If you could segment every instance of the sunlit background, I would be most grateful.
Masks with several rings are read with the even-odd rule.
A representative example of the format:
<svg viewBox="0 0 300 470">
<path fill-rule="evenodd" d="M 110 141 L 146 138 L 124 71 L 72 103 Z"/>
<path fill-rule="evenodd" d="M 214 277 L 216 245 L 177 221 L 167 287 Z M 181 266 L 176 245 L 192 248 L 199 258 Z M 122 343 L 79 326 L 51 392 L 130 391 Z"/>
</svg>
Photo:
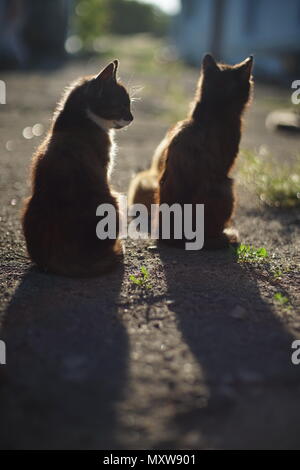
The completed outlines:
<svg viewBox="0 0 300 470">
<path fill-rule="evenodd" d="M 180 0 L 140 0 L 144 3 L 149 3 L 157 6 L 167 13 L 170 14 L 175 14 L 179 12 L 180 8 Z"/>
<path fill-rule="evenodd" d="M 256 74 L 278 80 L 288 76 L 297 76 L 300 72 L 300 0 L 212 0 L 42 0 L 0 0 L 0 56 L 2 69 L 9 69 L 54 66 L 64 62 L 68 57 L 88 51 L 98 53 L 104 52 L 103 39 L 109 35 L 132 35 L 144 33 L 167 39 L 168 43 L 175 46 L 179 57 L 189 64 L 199 65 L 204 52 L 212 52 L 218 60 L 233 62 L 241 60 L 250 54 L 255 54 Z"/>
<path fill-rule="evenodd" d="M 299 172 L 299 157 L 292 174 L 281 166 L 280 177 L 272 178 L 274 165 L 266 163 L 266 167 L 261 168 L 261 155 L 276 154 L 282 161 L 289 160 L 291 155 L 298 155 L 300 120 L 299 106 L 292 102 L 293 85 L 300 77 L 300 0 L 199 0 L 0 0 L 0 68 L 3 72 L 10 71 L 17 77 L 17 71 L 27 72 L 28 76 L 56 70 L 65 77 L 73 67 L 77 76 L 95 71 L 104 63 L 117 57 L 121 61 L 122 76 L 131 84 L 143 84 L 142 103 L 136 108 L 142 122 L 157 116 L 160 123 L 171 124 L 184 117 L 195 88 L 203 55 L 209 51 L 217 60 L 232 64 L 240 62 L 251 54 L 255 56 L 254 76 L 256 81 L 253 134 L 251 138 L 246 134 L 246 146 L 259 154 L 259 158 L 247 163 L 247 176 L 249 167 L 255 168 L 254 176 L 256 187 L 263 174 L 260 198 L 273 200 L 272 204 L 298 204 L 300 200 L 298 177 L 293 176 Z M 25 125 L 21 136 L 28 140 L 34 138 L 41 127 Z M 293 139 L 278 133 L 277 142 L 272 131 L 288 130 L 293 133 Z M 10 138 L 5 144 L 9 152 L 15 147 Z M 266 187 L 272 188 L 268 197 L 262 194 Z M 270 179 L 276 186 L 266 183 Z"/>
</svg>

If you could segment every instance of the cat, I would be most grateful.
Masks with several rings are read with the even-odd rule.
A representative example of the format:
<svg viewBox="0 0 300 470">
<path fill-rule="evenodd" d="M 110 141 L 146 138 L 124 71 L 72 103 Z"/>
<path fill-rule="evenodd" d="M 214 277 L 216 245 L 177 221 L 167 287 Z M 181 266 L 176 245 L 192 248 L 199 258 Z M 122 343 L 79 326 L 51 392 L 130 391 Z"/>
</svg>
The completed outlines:
<svg viewBox="0 0 300 470">
<path fill-rule="evenodd" d="M 252 75 L 253 57 L 251 56 L 243 62 L 233 66 L 217 63 L 211 55 L 207 54 L 203 59 L 201 71 L 196 93 L 189 116 L 169 131 L 155 152 L 150 169 L 136 175 L 129 188 L 128 204 L 144 203 L 149 210 L 151 204 L 192 204 L 194 209 L 196 204 L 204 204 L 204 239 L 204 248 L 215 249 L 228 247 L 232 243 L 238 243 L 238 232 L 228 229 L 235 205 L 234 184 L 229 175 L 238 154 L 241 136 L 242 114 L 251 100 L 253 85 Z M 176 240 L 171 236 L 170 244 L 182 246 L 186 240 Z"/>
<path fill-rule="evenodd" d="M 99 205 L 106 203 L 113 205 L 118 217 L 118 201 L 110 186 L 110 174 L 112 170 L 113 148 L 113 137 L 114 129 L 120 129 L 130 124 L 133 120 L 129 95 L 124 87 L 117 79 L 118 59 L 104 68 L 98 75 L 81 78 L 71 86 L 56 109 L 49 133 L 33 157 L 32 168 L 32 194 L 25 202 L 22 218 L 23 230 L 29 255 L 32 261 L 43 271 L 71 277 L 82 277 L 97 276 L 111 269 L 122 257 L 123 252 L 121 242 L 116 238 L 101 240 L 96 236 L 96 227 L 99 220 L 96 216 L 96 210 Z"/>
</svg>

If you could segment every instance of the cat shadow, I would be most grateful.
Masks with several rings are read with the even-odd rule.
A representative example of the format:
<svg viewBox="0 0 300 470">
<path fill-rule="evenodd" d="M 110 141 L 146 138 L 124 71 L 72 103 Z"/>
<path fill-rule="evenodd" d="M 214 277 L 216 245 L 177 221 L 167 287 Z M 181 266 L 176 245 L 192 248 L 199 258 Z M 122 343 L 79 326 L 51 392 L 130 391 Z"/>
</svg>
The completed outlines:
<svg viewBox="0 0 300 470">
<path fill-rule="evenodd" d="M 237 448 L 288 447 L 292 445 L 300 445 L 300 411 L 295 402 L 297 393 L 295 385 L 300 386 L 299 370 L 291 362 L 293 336 L 289 333 L 269 305 L 262 299 L 257 282 L 257 277 L 252 268 L 239 264 L 230 250 L 211 252 L 188 252 L 160 244 L 158 249 L 165 272 L 168 292 L 182 337 L 199 367 L 202 376 L 195 379 L 192 396 L 188 401 L 182 396 L 184 410 L 177 414 L 172 425 L 178 429 L 178 435 L 185 436 L 187 440 L 163 443 L 163 448 L 167 446 L 176 448 L 184 442 L 187 448 L 211 447 L 224 448 Z M 293 388 L 296 394 L 289 396 Z M 281 428 L 289 431 L 281 433 Z M 282 390 L 283 395 L 279 394 L 278 390 Z M 284 394 L 285 402 L 281 402 Z"/>
<path fill-rule="evenodd" d="M 47 275 L 31 269 L 25 274 L 6 311 L 1 333 L 7 348 L 7 363 L 0 390 L 1 423 L 0 436 L 3 449 L 119 449 L 117 430 L 116 410 L 124 389 L 127 375 L 128 341 L 126 332 L 118 317 L 118 301 L 123 275 L 123 266 L 116 270 L 100 278 L 77 280 Z"/>
</svg>

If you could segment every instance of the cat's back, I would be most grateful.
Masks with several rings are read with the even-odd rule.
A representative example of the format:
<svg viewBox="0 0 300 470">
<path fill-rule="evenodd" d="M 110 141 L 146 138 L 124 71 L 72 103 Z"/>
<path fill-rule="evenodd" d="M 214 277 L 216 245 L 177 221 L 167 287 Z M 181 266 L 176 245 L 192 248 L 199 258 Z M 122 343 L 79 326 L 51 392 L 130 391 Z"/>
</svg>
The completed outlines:
<svg viewBox="0 0 300 470">
<path fill-rule="evenodd" d="M 110 141 L 109 137 L 105 132 L 91 133 L 87 134 L 84 130 L 78 132 L 62 131 L 52 132 L 45 140 L 38 149 L 33 159 L 32 174 L 32 181 L 35 192 L 54 192 L 54 196 L 61 191 L 64 193 L 70 183 L 79 190 L 83 186 L 88 186 L 94 184 L 99 186 L 99 178 L 104 178 L 105 170 L 109 162 Z"/>
<path fill-rule="evenodd" d="M 106 157 L 109 152 L 111 143 L 109 135 L 105 132 L 87 132 L 83 129 L 79 129 L 75 132 L 70 130 L 62 131 L 54 131 L 49 133 L 45 140 L 38 149 L 35 160 L 37 164 L 53 164 L 57 161 L 63 162 L 63 160 L 67 160 L 69 165 L 72 165 L 72 163 L 81 160 L 83 164 L 88 161 L 88 157 L 95 157 L 99 160 L 106 158 Z"/>
<path fill-rule="evenodd" d="M 173 164 L 171 163 L 181 161 L 188 165 L 194 162 L 204 159 L 208 149 L 205 129 L 195 125 L 192 120 L 185 120 L 180 122 L 179 122 L 169 131 L 168 138 L 168 145 L 166 149 L 165 157 L 166 163 Z"/>
</svg>

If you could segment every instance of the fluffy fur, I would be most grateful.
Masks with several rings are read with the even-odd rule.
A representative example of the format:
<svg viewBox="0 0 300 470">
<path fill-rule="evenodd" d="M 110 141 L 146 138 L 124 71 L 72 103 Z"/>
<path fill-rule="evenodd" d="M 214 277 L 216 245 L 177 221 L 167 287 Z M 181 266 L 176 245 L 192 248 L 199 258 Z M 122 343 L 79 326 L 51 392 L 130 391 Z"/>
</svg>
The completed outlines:
<svg viewBox="0 0 300 470">
<path fill-rule="evenodd" d="M 178 123 L 168 133 L 155 152 L 150 170 L 138 174 L 132 182 L 129 191 L 129 203 L 144 203 L 149 207 L 154 202 L 171 204 L 205 204 L 205 248 L 218 249 L 238 241 L 235 231 L 226 229 L 230 223 L 234 208 L 235 200 L 233 182 L 229 175 L 239 151 L 241 135 L 242 116 L 246 106 L 250 101 L 252 85 L 252 57 L 234 66 L 216 63 L 211 55 L 206 55 L 203 60 L 202 68 L 195 98 L 188 118 Z M 186 241 L 170 240 L 171 243 L 182 246 Z"/>
<path fill-rule="evenodd" d="M 96 208 L 102 203 L 110 203 L 118 210 L 117 196 L 110 187 L 109 172 L 111 168 L 112 138 L 112 130 L 129 124 L 133 119 L 130 109 L 130 101 L 127 91 L 116 79 L 118 60 L 110 64 L 97 76 L 84 78 L 73 84 L 56 110 L 51 128 L 46 138 L 32 159 L 32 193 L 25 203 L 22 221 L 28 252 L 32 260 L 41 270 L 57 274 L 74 277 L 97 276 L 112 268 L 122 255 L 122 246 L 118 239 L 99 240 L 96 235 L 96 226 L 100 219 L 96 215 Z"/>
</svg>

